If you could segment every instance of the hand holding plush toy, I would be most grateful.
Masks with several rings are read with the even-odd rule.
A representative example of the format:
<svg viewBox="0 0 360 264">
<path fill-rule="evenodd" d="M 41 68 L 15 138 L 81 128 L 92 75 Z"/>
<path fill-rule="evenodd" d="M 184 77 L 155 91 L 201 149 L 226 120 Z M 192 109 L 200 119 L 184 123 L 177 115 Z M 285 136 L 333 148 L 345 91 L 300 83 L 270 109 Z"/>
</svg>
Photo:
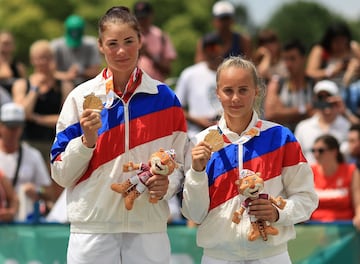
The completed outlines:
<svg viewBox="0 0 360 264">
<path fill-rule="evenodd" d="M 159 151 L 152 154 L 147 164 L 142 163 L 134 164 L 133 162 L 129 162 L 123 166 L 123 171 L 128 172 L 134 170 L 141 170 L 138 174 L 131 177 L 123 183 L 115 183 L 111 185 L 111 189 L 116 192 L 121 193 L 125 198 L 125 205 L 126 209 L 131 210 L 133 206 L 135 199 L 140 196 L 140 194 L 144 192 L 146 188 L 146 181 L 154 175 L 160 175 L 169 176 L 174 170 L 177 166 L 175 160 L 175 154 L 174 150 L 166 151 L 164 149 L 160 149 Z M 153 203 L 157 203 L 158 199 L 150 197 L 149 202 Z"/>
<path fill-rule="evenodd" d="M 264 188 L 264 180 L 260 176 L 259 172 L 255 173 L 248 170 L 244 170 L 240 173 L 241 177 L 235 182 L 239 189 L 239 193 L 247 198 L 241 205 L 240 209 L 234 212 L 232 220 L 236 224 L 240 223 L 241 218 L 245 210 L 247 210 L 250 202 L 256 199 L 269 199 L 274 205 L 280 209 L 284 208 L 287 202 L 281 197 L 274 198 L 270 195 L 261 193 Z M 254 217 L 250 217 L 251 223 L 250 231 L 248 235 L 248 241 L 254 241 L 261 235 L 264 241 L 267 241 L 267 235 L 278 235 L 278 229 L 270 225 L 267 221 L 259 220 Z"/>
</svg>

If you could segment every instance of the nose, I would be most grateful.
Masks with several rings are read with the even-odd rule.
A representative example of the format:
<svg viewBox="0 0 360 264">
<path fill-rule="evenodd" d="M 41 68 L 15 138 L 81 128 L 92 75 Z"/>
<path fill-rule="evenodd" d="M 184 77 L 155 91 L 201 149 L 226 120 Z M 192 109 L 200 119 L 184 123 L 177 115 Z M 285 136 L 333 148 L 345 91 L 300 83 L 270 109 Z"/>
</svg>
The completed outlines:
<svg viewBox="0 0 360 264">
<path fill-rule="evenodd" d="M 169 162 L 169 158 L 167 155 L 165 158 L 164 156 L 161 160 L 161 164 L 164 165 L 168 163 Z"/>
<path fill-rule="evenodd" d="M 118 56 L 119 55 L 124 54 L 125 50 L 123 46 L 120 45 L 117 51 Z"/>
<path fill-rule="evenodd" d="M 234 102 L 238 102 L 240 99 L 240 94 L 238 93 L 234 93 L 232 97 L 232 101 Z"/>
</svg>

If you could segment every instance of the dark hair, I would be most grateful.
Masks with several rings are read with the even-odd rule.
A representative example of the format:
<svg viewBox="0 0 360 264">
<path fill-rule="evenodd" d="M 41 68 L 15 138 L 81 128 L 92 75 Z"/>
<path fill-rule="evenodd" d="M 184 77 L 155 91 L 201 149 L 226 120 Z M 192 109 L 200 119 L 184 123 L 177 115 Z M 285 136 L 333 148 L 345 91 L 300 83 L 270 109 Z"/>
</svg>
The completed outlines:
<svg viewBox="0 0 360 264">
<path fill-rule="evenodd" d="M 153 13 L 153 8 L 150 2 L 144 1 L 139 1 L 135 3 L 133 9 L 135 15 L 138 19 L 142 18 L 147 17 Z"/>
<path fill-rule="evenodd" d="M 262 46 L 265 44 L 272 42 L 278 42 L 279 40 L 277 33 L 270 29 L 264 29 L 258 33 L 257 40 L 257 46 Z"/>
<path fill-rule="evenodd" d="M 124 6 L 114 6 L 107 10 L 105 14 L 99 19 L 98 26 L 98 31 L 100 42 L 101 40 L 101 36 L 104 31 L 105 31 L 107 22 L 108 23 L 123 23 L 127 24 L 131 27 L 136 31 L 139 38 L 140 39 L 141 38 L 141 34 L 140 27 L 139 23 L 135 16 L 131 13 L 129 8 Z"/>
<path fill-rule="evenodd" d="M 298 50 L 301 55 L 304 56 L 306 55 L 306 49 L 303 43 L 298 39 L 294 39 L 285 43 L 283 47 L 283 51 L 289 51 L 294 49 Z"/>
<path fill-rule="evenodd" d="M 340 22 L 334 22 L 333 24 L 329 25 L 325 32 L 320 42 L 321 46 L 326 50 L 328 51 L 331 49 L 331 45 L 332 41 L 335 37 L 342 36 L 346 37 L 348 40 L 348 45 L 350 49 L 350 43 L 352 39 L 352 36 L 349 28 L 346 23 Z"/>
<path fill-rule="evenodd" d="M 354 131 L 358 132 L 358 134 L 360 139 L 360 124 L 354 124 L 350 126 L 349 131 Z"/>
<path fill-rule="evenodd" d="M 207 34 L 203 36 L 202 41 L 202 48 L 204 49 L 209 46 L 218 45 L 222 45 L 222 40 L 220 36 L 216 33 L 207 33 Z"/>
<path fill-rule="evenodd" d="M 339 164 L 344 162 L 344 157 L 340 150 L 340 145 L 337 139 L 333 136 L 329 134 L 325 134 L 316 138 L 315 142 L 314 143 L 321 141 L 326 145 L 328 149 L 333 150 L 337 150 L 337 156 L 336 158 Z"/>
</svg>

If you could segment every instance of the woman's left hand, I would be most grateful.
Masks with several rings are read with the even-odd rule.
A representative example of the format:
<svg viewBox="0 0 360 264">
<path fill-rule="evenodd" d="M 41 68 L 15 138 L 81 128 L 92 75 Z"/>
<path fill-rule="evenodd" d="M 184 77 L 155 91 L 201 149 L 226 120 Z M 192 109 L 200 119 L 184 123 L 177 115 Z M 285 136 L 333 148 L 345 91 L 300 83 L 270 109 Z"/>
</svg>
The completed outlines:
<svg viewBox="0 0 360 264">
<path fill-rule="evenodd" d="M 150 196 L 152 198 L 162 199 L 166 194 L 168 189 L 169 184 L 169 180 L 168 176 L 160 175 L 154 175 L 148 179 L 146 183 L 146 187 L 147 186 L 149 190 Z"/>
<path fill-rule="evenodd" d="M 264 199 L 258 199 L 251 201 L 251 204 L 249 208 L 249 215 L 254 215 L 257 219 L 271 222 L 275 222 L 278 220 L 279 216 L 278 210 L 272 204 L 270 200 Z"/>
</svg>

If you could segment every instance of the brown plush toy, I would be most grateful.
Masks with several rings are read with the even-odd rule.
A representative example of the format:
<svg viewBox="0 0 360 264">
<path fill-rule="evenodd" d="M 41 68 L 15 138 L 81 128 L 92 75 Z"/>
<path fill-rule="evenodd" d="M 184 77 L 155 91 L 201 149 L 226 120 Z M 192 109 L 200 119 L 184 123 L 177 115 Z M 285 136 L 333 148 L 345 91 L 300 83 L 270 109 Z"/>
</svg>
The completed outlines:
<svg viewBox="0 0 360 264">
<path fill-rule="evenodd" d="M 234 212 L 232 220 L 236 224 L 240 223 L 241 218 L 245 210 L 247 210 L 251 201 L 258 199 L 269 199 L 274 205 L 280 209 L 284 208 L 287 202 L 281 197 L 274 198 L 267 194 L 261 193 L 264 188 L 264 180 L 260 176 L 259 172 L 255 173 L 249 170 L 242 170 L 240 174 L 240 179 L 236 180 L 235 184 L 238 185 L 239 193 L 247 197 L 242 203 L 240 209 Z M 248 239 L 250 241 L 255 241 L 260 235 L 264 241 L 267 241 L 267 235 L 278 235 L 278 229 L 270 225 L 267 221 L 259 220 L 254 217 L 250 217 L 251 223 L 250 232 L 249 230 Z"/>
<path fill-rule="evenodd" d="M 174 150 L 165 151 L 164 149 L 160 149 L 160 150 L 152 154 L 147 164 L 142 163 L 134 164 L 133 162 L 129 162 L 123 166 L 123 171 L 128 172 L 134 170 L 140 170 L 137 174 L 131 177 L 123 183 L 114 183 L 111 185 L 111 189 L 116 192 L 121 193 L 125 198 L 125 206 L 127 210 L 132 210 L 135 199 L 141 195 L 145 191 L 146 187 L 145 183 L 148 179 L 154 175 L 162 175 L 169 176 L 173 172 L 177 165 L 175 161 L 175 154 Z M 158 199 L 149 197 L 149 202 L 153 203 L 157 203 Z"/>
</svg>

